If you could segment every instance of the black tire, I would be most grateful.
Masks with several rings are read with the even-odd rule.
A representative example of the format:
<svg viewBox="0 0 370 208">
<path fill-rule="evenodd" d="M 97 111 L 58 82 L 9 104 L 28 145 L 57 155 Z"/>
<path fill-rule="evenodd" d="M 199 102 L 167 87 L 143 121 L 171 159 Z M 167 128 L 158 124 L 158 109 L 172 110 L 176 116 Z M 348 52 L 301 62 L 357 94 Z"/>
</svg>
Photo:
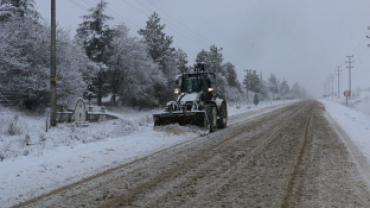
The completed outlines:
<svg viewBox="0 0 370 208">
<path fill-rule="evenodd" d="M 218 128 L 225 128 L 227 125 L 227 120 L 226 107 L 225 103 L 222 103 L 222 104 L 218 111 L 218 116 L 221 118 L 217 120 L 217 124 Z"/>
<path fill-rule="evenodd" d="M 211 104 L 212 105 L 207 106 L 207 114 L 209 126 L 209 130 L 210 132 L 214 132 L 217 131 L 217 110 L 215 105 Z"/>
</svg>

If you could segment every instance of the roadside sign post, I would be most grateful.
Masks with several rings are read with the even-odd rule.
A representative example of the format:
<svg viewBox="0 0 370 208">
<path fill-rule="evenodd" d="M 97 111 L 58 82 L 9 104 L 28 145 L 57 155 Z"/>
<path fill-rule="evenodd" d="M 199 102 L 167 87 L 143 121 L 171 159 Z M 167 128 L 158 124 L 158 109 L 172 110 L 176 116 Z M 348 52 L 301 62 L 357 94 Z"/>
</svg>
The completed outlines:
<svg viewBox="0 0 370 208">
<path fill-rule="evenodd" d="M 345 90 L 347 91 L 344 91 L 344 95 L 346 98 L 346 104 L 348 107 L 348 97 L 352 96 L 351 95 L 351 92 L 349 90 Z"/>
</svg>

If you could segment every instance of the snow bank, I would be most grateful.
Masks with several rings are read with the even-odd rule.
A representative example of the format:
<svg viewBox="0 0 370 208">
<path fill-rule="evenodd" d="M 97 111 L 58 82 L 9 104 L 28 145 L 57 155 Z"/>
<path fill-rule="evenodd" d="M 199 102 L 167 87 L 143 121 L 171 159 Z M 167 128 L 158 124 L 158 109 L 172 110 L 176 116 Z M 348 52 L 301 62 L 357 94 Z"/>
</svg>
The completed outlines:
<svg viewBox="0 0 370 208">
<path fill-rule="evenodd" d="M 325 101 L 332 102 L 343 105 L 344 106 L 348 106 L 360 112 L 370 115 L 370 92 L 368 91 L 361 91 L 361 93 L 355 93 L 359 95 L 352 98 L 352 100 L 348 100 L 346 105 L 346 99 L 344 98 L 335 98 L 333 99 L 329 98 L 325 99 Z"/>
<path fill-rule="evenodd" d="M 368 112 L 369 104 L 367 99 L 358 99 L 351 102 L 351 106 L 346 106 L 342 101 L 338 102 L 338 99 L 334 102 L 330 100 L 320 100 L 325 106 L 326 110 L 330 115 L 341 127 L 346 133 L 361 152 L 367 159 L 370 164 L 370 114 L 366 113 Z"/>
<path fill-rule="evenodd" d="M 122 137 L 140 129 L 141 127 L 151 125 L 152 120 L 147 118 L 145 113 L 138 114 L 135 119 L 122 119 L 112 120 L 96 123 L 92 123 L 86 128 L 77 127 L 72 123 L 59 123 L 56 128 L 52 128 L 45 132 L 46 128 L 46 123 L 45 116 L 39 115 L 28 115 L 24 113 L 18 113 L 12 110 L 5 108 L 0 108 L 0 123 L 2 124 L 0 128 L 0 156 L 1 160 L 13 158 L 20 156 L 30 156 L 28 155 L 38 156 L 42 155 L 44 151 L 54 149 L 60 146 L 68 146 L 72 147 L 82 143 L 91 143 L 110 138 Z"/>
</svg>

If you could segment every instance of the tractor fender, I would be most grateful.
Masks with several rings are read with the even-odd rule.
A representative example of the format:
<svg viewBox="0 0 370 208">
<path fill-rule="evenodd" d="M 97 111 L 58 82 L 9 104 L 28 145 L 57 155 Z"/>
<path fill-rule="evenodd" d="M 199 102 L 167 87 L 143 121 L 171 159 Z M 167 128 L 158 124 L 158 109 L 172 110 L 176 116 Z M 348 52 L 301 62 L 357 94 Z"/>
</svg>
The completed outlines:
<svg viewBox="0 0 370 208">
<path fill-rule="evenodd" d="M 218 96 L 215 101 L 217 108 L 217 109 L 221 107 L 222 103 L 224 100 L 219 98 Z"/>
</svg>

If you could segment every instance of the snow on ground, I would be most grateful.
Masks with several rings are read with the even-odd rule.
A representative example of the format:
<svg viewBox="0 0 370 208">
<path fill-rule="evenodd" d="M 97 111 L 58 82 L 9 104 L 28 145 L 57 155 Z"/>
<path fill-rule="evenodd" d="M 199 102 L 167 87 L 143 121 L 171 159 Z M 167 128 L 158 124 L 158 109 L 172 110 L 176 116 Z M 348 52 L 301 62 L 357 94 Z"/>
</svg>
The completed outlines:
<svg viewBox="0 0 370 208">
<path fill-rule="evenodd" d="M 111 108 L 110 113 L 119 117 L 119 119 L 90 124 L 88 127 L 76 127 L 70 123 L 62 123 L 45 133 L 45 115 L 29 115 L 25 112 L 19 112 L 8 108 L 0 107 L 0 155 L 1 159 L 0 166 L 0 205 L 5 206 L 10 206 L 16 203 L 48 192 L 59 187 L 67 185 L 103 171 L 148 155 L 176 144 L 198 137 L 203 133 L 199 127 L 171 125 L 153 130 L 153 124 L 152 113 L 162 110 L 138 111 L 128 108 Z M 277 101 L 273 102 L 262 102 L 258 105 L 241 103 L 232 103 L 228 105 L 229 115 L 233 115 L 262 108 L 268 106 L 291 102 L 289 101 Z"/>
<path fill-rule="evenodd" d="M 370 100 L 370 96 L 365 96 L 361 99 L 351 100 L 347 107 L 345 99 L 323 99 L 319 100 L 325 105 L 326 110 L 330 115 L 341 127 L 346 133 L 368 161 L 370 164 Z"/>
</svg>

